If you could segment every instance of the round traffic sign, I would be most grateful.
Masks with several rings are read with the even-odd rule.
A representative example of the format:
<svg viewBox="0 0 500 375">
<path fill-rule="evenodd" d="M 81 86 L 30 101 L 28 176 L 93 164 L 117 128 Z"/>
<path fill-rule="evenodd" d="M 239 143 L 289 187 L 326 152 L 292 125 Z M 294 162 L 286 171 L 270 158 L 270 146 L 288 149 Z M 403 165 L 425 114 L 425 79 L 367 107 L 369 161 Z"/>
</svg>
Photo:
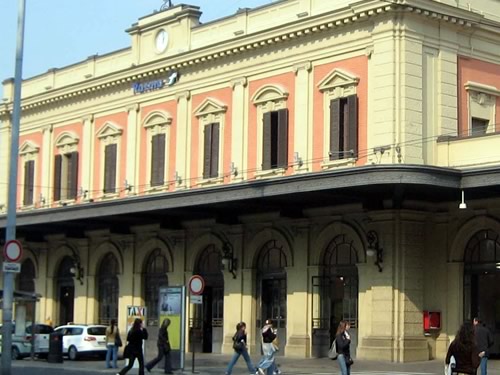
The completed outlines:
<svg viewBox="0 0 500 375">
<path fill-rule="evenodd" d="M 22 256 L 22 246 L 20 242 L 16 240 L 9 240 L 4 246 L 4 257 L 10 262 L 17 262 Z"/>
<path fill-rule="evenodd" d="M 205 284 L 203 277 L 199 275 L 194 275 L 190 278 L 189 283 L 189 289 L 191 294 L 196 295 L 200 295 L 202 294 L 204 290 Z"/>
</svg>

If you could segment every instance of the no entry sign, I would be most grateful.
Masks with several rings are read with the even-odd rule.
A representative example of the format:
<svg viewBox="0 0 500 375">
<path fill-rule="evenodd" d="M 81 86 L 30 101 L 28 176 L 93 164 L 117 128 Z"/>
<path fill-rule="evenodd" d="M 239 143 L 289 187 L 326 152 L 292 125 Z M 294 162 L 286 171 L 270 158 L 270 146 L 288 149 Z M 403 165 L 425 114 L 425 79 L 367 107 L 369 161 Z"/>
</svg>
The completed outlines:
<svg viewBox="0 0 500 375">
<path fill-rule="evenodd" d="M 190 278 L 189 283 L 189 289 L 191 294 L 194 295 L 200 295 L 202 294 L 204 290 L 205 284 L 203 277 L 199 275 L 194 275 Z"/>
<path fill-rule="evenodd" d="M 12 262 L 17 262 L 22 256 L 22 246 L 20 242 L 16 240 L 9 240 L 4 246 L 4 257 L 7 261 Z"/>
</svg>

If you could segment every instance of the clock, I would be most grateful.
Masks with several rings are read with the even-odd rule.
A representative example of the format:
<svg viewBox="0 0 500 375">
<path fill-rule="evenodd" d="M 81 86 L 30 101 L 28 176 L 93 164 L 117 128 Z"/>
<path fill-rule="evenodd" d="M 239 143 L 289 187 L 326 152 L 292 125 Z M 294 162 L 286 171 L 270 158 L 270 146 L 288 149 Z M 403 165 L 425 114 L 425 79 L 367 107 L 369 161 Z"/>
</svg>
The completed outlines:
<svg viewBox="0 0 500 375">
<path fill-rule="evenodd" d="M 155 40 L 155 44 L 157 52 L 160 53 L 165 51 L 168 45 L 169 37 L 167 31 L 163 29 L 160 29 L 156 35 Z"/>
</svg>

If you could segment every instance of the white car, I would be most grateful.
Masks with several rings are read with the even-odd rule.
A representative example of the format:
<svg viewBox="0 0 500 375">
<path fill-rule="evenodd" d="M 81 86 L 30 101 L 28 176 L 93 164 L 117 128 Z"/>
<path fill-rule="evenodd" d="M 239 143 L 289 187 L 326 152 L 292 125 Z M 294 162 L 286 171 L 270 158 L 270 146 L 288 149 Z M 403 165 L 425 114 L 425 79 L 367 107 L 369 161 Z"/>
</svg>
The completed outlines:
<svg viewBox="0 0 500 375">
<path fill-rule="evenodd" d="M 106 326 L 102 325 L 64 325 L 56 328 L 55 331 L 63 336 L 63 354 L 68 356 L 69 360 L 75 360 L 84 355 L 95 355 L 104 356 L 107 350 L 106 345 L 106 338 L 105 336 Z"/>
</svg>

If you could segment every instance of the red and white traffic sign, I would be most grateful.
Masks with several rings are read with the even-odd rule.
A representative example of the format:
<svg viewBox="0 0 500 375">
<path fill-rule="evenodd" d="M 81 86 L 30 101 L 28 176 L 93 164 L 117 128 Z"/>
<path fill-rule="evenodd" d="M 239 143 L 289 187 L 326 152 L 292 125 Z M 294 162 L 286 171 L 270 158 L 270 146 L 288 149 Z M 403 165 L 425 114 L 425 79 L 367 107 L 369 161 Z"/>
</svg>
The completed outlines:
<svg viewBox="0 0 500 375">
<path fill-rule="evenodd" d="M 7 261 L 11 262 L 15 262 L 19 261 L 22 256 L 22 252 L 23 252 L 21 243 L 19 241 L 15 240 L 9 240 L 4 246 L 4 256 Z"/>
<path fill-rule="evenodd" d="M 194 295 L 200 295 L 204 292 L 205 282 L 202 276 L 198 275 L 194 275 L 190 278 L 189 283 L 189 289 L 191 294 Z"/>
</svg>

